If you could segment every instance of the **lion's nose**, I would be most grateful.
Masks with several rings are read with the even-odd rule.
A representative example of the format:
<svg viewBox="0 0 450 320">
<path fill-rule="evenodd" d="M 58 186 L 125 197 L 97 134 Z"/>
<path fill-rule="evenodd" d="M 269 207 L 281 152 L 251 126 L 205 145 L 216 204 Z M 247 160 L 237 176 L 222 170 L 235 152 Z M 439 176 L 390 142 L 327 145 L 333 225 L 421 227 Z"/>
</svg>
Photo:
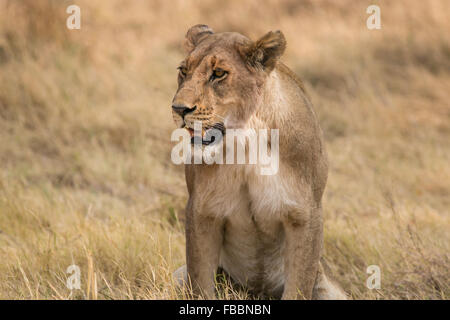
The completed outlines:
<svg viewBox="0 0 450 320">
<path fill-rule="evenodd" d="M 177 105 L 172 105 L 172 107 L 173 111 L 182 117 L 183 117 L 187 114 L 192 112 L 196 110 L 197 107 L 195 106 L 191 108 L 189 108 L 184 105 L 176 104 Z"/>
</svg>

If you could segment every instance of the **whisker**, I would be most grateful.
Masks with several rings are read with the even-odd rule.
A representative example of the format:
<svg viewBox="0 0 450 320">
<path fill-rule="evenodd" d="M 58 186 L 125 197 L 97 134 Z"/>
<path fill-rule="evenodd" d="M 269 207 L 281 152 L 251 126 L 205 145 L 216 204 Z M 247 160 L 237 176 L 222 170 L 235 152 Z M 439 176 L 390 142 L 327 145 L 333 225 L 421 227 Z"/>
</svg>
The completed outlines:
<svg viewBox="0 0 450 320">
<path fill-rule="evenodd" d="M 225 120 L 225 118 L 215 113 L 212 113 L 213 115 L 223 120 Z"/>
</svg>

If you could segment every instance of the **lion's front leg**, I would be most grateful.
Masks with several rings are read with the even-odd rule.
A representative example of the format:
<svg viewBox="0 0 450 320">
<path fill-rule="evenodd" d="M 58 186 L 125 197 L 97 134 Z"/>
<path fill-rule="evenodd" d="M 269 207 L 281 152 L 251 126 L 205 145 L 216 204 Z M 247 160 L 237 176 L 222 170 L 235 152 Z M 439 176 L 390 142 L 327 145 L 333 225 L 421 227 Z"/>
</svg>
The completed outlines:
<svg viewBox="0 0 450 320">
<path fill-rule="evenodd" d="M 318 270 L 323 237 L 321 209 L 313 209 L 309 212 L 294 212 L 289 214 L 283 222 L 286 238 L 286 243 L 284 260 L 285 274 L 285 286 L 282 299 L 311 299 Z"/>
<path fill-rule="evenodd" d="M 190 201 L 186 213 L 186 249 L 187 269 L 188 275 L 195 295 L 203 295 L 207 298 L 211 299 L 215 299 L 215 285 L 214 278 L 218 267 L 223 234 L 223 221 L 211 215 L 196 210 L 194 205 Z"/>
</svg>

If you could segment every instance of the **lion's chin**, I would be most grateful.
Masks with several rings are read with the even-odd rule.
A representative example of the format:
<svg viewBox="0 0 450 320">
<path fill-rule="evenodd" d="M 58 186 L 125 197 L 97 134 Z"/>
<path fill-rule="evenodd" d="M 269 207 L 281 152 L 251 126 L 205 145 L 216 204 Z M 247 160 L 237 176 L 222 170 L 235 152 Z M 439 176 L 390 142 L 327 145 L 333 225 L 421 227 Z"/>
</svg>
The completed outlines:
<svg viewBox="0 0 450 320">
<path fill-rule="evenodd" d="M 213 145 L 219 142 L 223 139 L 223 135 L 221 135 L 218 137 L 208 134 L 208 131 L 210 131 L 210 130 L 206 130 L 204 134 L 201 136 L 195 135 L 191 135 L 191 144 L 194 145 L 202 145 L 204 146 Z"/>
<path fill-rule="evenodd" d="M 189 127 L 184 127 L 189 133 L 191 137 L 191 144 L 196 145 L 205 145 L 203 146 L 213 145 L 219 142 L 223 139 L 225 132 L 224 126 L 221 124 L 217 124 L 207 129 L 202 128 L 201 132 L 198 132 L 193 129 Z M 221 135 L 217 135 L 217 131 L 219 131 Z"/>
</svg>

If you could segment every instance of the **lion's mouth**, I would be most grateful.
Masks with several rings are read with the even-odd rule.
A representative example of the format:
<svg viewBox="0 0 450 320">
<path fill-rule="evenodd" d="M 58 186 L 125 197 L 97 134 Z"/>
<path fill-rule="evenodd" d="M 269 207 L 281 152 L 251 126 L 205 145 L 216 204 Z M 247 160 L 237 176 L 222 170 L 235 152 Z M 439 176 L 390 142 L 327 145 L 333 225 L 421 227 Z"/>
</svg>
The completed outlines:
<svg viewBox="0 0 450 320">
<path fill-rule="evenodd" d="M 225 134 L 225 126 L 221 123 L 217 123 L 212 126 L 207 127 L 197 131 L 189 127 L 185 126 L 184 128 L 190 133 L 191 139 L 191 144 L 211 145 L 221 140 Z"/>
</svg>

